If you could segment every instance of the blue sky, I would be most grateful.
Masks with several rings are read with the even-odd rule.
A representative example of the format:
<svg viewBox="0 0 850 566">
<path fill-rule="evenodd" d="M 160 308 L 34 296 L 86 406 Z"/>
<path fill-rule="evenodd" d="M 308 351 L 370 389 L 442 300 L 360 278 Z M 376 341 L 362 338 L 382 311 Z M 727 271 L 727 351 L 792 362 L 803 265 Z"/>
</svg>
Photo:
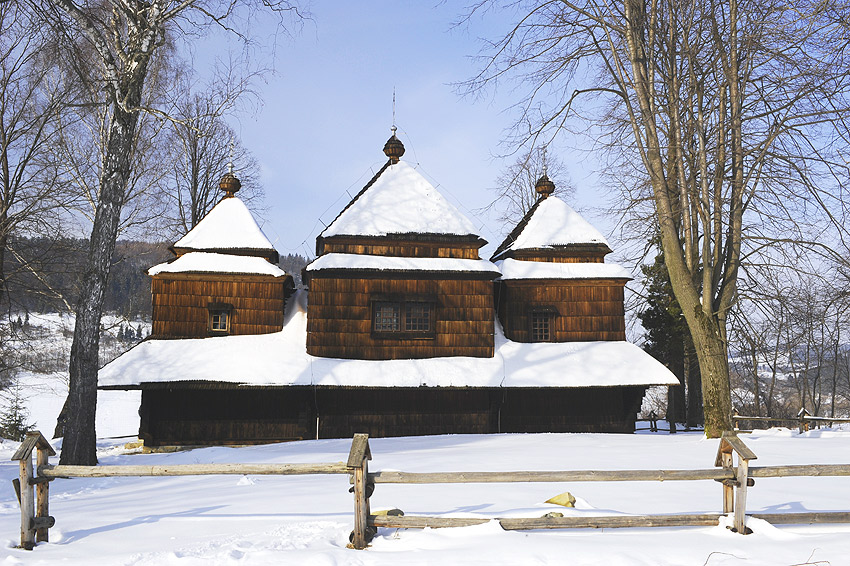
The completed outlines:
<svg viewBox="0 0 850 566">
<path fill-rule="evenodd" d="M 393 88 L 396 92 L 396 122 L 407 151 L 404 160 L 415 164 L 454 203 L 480 226 L 480 234 L 491 242 L 485 253 L 499 243 L 504 227 L 493 218 L 475 212 L 493 200 L 492 186 L 507 160 L 496 158 L 511 149 L 500 144 L 513 120 L 509 108 L 520 96 L 507 87 L 476 100 L 461 97 L 453 84 L 472 77 L 481 63 L 473 59 L 481 50 L 480 36 L 494 39 L 509 28 L 514 14 L 496 13 L 474 18 L 466 27 L 451 26 L 463 13 L 463 4 L 401 1 L 339 2 L 315 2 L 310 7 L 313 16 L 293 38 L 278 38 L 273 62 L 276 74 L 255 85 L 264 100 L 256 114 L 240 116 L 234 123 L 246 147 L 259 159 L 266 197 L 263 229 L 281 253 L 314 254 L 315 238 L 386 159 L 381 150 L 391 131 Z M 580 209 L 594 200 L 594 190 L 578 162 L 583 157 L 555 148 L 577 186 L 576 201 L 571 203 Z"/>
</svg>

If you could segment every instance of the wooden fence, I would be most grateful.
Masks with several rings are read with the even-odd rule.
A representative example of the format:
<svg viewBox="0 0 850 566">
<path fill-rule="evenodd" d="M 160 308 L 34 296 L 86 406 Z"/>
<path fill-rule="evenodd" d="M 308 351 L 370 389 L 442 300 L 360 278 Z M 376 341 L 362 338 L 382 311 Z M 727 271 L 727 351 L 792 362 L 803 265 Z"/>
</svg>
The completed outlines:
<svg viewBox="0 0 850 566">
<path fill-rule="evenodd" d="M 739 430 L 740 422 L 762 422 L 768 425 L 775 424 L 796 424 L 800 433 L 808 431 L 813 424 L 820 427 L 821 423 L 831 427 L 833 423 L 850 423 L 850 418 L 812 416 L 805 408 L 801 408 L 796 418 L 791 418 L 755 416 L 747 416 L 739 415 L 736 410 L 732 415 L 735 431 Z"/>
<path fill-rule="evenodd" d="M 607 470 L 413 473 L 398 471 L 369 472 L 368 463 L 372 458 L 367 434 L 354 435 L 347 462 L 308 464 L 205 464 L 162 466 L 85 466 L 49 465 L 48 458 L 56 452 L 38 431 L 29 434 L 11 459 L 20 463 L 20 478 L 15 480 L 21 506 L 21 548 L 32 549 L 37 541 L 48 541 L 48 529 L 56 523 L 48 508 L 49 481 L 59 478 L 84 477 L 213 475 L 229 474 L 256 475 L 348 474 L 353 485 L 354 501 L 354 529 L 351 536 L 352 548 L 365 549 L 379 527 L 396 528 L 411 528 L 468 526 L 488 522 L 486 518 L 452 518 L 394 515 L 371 515 L 370 498 L 377 483 L 411 484 L 549 482 L 623 481 L 674 481 L 713 480 L 722 483 L 722 514 L 733 513 L 733 531 L 745 534 L 747 490 L 757 477 L 826 476 L 850 476 L 850 464 L 753 467 L 749 463 L 758 458 L 735 433 L 723 433 L 713 468 L 692 470 Z M 685 526 L 718 525 L 721 513 L 698 514 L 580 517 L 497 518 L 504 530 Z M 775 524 L 789 524 L 850 522 L 850 512 L 830 512 L 826 513 L 775 513 L 750 515 Z M 36 450 L 36 469 L 32 463 L 32 453 Z"/>
</svg>

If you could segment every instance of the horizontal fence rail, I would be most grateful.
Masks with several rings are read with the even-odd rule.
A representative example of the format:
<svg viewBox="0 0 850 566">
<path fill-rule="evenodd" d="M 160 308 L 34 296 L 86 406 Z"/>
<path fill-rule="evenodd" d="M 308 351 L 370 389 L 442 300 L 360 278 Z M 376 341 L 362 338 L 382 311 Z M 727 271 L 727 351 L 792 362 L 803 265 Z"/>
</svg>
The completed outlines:
<svg viewBox="0 0 850 566">
<path fill-rule="evenodd" d="M 54 465 L 38 466 L 37 471 L 39 476 L 53 479 L 74 477 L 81 478 L 136 476 L 179 476 L 202 475 L 300 475 L 323 474 L 349 474 L 350 470 L 343 462 L 324 464 L 200 464 L 178 465 L 156 465 L 150 466 L 138 465 L 92 466 Z"/>
<path fill-rule="evenodd" d="M 411 484 L 488 483 L 537 482 L 557 483 L 568 482 L 624 481 L 662 481 L 714 480 L 735 479 L 735 471 L 722 469 L 699 469 L 695 470 L 609 470 L 541 471 L 491 472 L 444 472 L 416 473 L 392 471 L 370 473 L 368 477 L 376 483 Z"/>
<path fill-rule="evenodd" d="M 801 408 L 796 417 L 780 417 L 758 416 L 746 416 L 733 413 L 732 418 L 737 431 L 739 428 L 739 421 L 750 422 L 779 423 L 794 423 L 798 425 L 799 432 L 802 433 L 810 429 L 810 424 L 828 423 L 830 426 L 834 423 L 850 423 L 850 418 L 840 417 L 832 417 L 812 416 L 805 408 Z"/>
<path fill-rule="evenodd" d="M 351 535 L 352 548 L 365 549 L 379 528 L 433 528 L 471 526 L 495 520 L 506 530 L 585 528 L 716 526 L 722 517 L 732 514 L 734 531 L 746 534 L 745 518 L 747 488 L 754 485 L 754 478 L 850 476 L 850 464 L 814 464 L 758 467 L 748 465 L 757 457 L 736 434 L 725 432 L 720 440 L 714 468 L 686 470 L 574 470 L 570 471 L 440 472 L 368 471 L 368 463 L 372 457 L 367 434 L 354 434 L 347 462 L 317 463 L 145 465 L 87 466 L 49 465 L 48 458 L 56 452 L 38 431 L 28 435 L 12 458 L 20 463 L 20 477 L 14 481 L 21 506 L 21 548 L 32 549 L 37 541 L 48 541 L 48 531 L 56 522 L 48 513 L 49 482 L 59 478 L 89 478 L 135 476 L 244 475 L 287 475 L 348 474 L 354 496 L 354 529 Z M 651 515 L 563 516 L 555 514 L 534 518 L 474 518 L 407 516 L 399 510 L 373 515 L 370 511 L 370 498 L 377 484 L 422 484 L 638 481 L 690 481 L 713 480 L 722 484 L 722 513 Z M 807 512 L 803 513 L 755 513 L 750 515 L 775 524 L 834 523 L 850 522 L 850 512 Z M 32 461 L 32 451 L 36 451 L 36 467 Z M 734 466 L 733 455 L 738 458 Z"/>
</svg>

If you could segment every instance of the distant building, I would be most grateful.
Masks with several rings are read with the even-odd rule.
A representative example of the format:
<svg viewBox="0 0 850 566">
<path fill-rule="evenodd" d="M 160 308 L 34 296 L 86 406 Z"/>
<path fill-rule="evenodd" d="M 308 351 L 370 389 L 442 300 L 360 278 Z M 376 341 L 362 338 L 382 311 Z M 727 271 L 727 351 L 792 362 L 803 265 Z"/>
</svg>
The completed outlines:
<svg viewBox="0 0 850 566">
<path fill-rule="evenodd" d="M 478 256 L 485 243 L 470 220 L 457 210 L 412 166 L 401 160 L 404 147 L 394 134 L 383 148 L 389 160 L 316 239 L 317 258 L 303 270 L 309 291 L 293 291 L 292 278 L 273 265 L 278 255 L 232 190 L 236 177 L 224 176 L 225 198 L 191 231 L 174 245 L 175 260 L 152 268 L 153 336 L 100 370 L 101 389 L 142 389 L 140 437 L 150 446 L 265 442 L 306 438 L 344 437 L 360 431 L 376 436 L 505 432 L 632 431 L 646 387 L 679 383 L 666 368 L 625 339 L 623 288 L 631 275 L 618 265 L 603 263 L 610 250 L 603 236 L 565 203 L 550 195 L 555 186 L 544 175 L 538 183 L 539 200 L 487 262 Z"/>
</svg>

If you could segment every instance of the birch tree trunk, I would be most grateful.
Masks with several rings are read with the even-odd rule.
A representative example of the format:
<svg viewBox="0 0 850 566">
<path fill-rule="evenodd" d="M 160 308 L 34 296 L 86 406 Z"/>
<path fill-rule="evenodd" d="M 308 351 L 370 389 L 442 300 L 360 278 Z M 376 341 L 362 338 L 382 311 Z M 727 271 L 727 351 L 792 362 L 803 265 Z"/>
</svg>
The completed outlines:
<svg viewBox="0 0 850 566">
<path fill-rule="evenodd" d="M 61 464 L 95 465 L 97 461 L 95 452 L 96 442 L 95 420 L 97 396 L 97 378 L 99 366 L 99 338 L 103 306 L 125 193 L 130 174 L 130 158 L 139 111 L 128 111 L 116 106 L 110 121 L 107 148 L 100 185 L 99 198 L 90 238 L 90 246 L 83 278 L 80 298 L 76 310 L 76 319 L 71 352 L 69 393 L 64 422 L 64 438 L 60 460 Z M 137 108 L 141 100 L 141 90 L 145 68 L 141 68 L 129 85 L 126 99 L 130 108 Z"/>
</svg>

